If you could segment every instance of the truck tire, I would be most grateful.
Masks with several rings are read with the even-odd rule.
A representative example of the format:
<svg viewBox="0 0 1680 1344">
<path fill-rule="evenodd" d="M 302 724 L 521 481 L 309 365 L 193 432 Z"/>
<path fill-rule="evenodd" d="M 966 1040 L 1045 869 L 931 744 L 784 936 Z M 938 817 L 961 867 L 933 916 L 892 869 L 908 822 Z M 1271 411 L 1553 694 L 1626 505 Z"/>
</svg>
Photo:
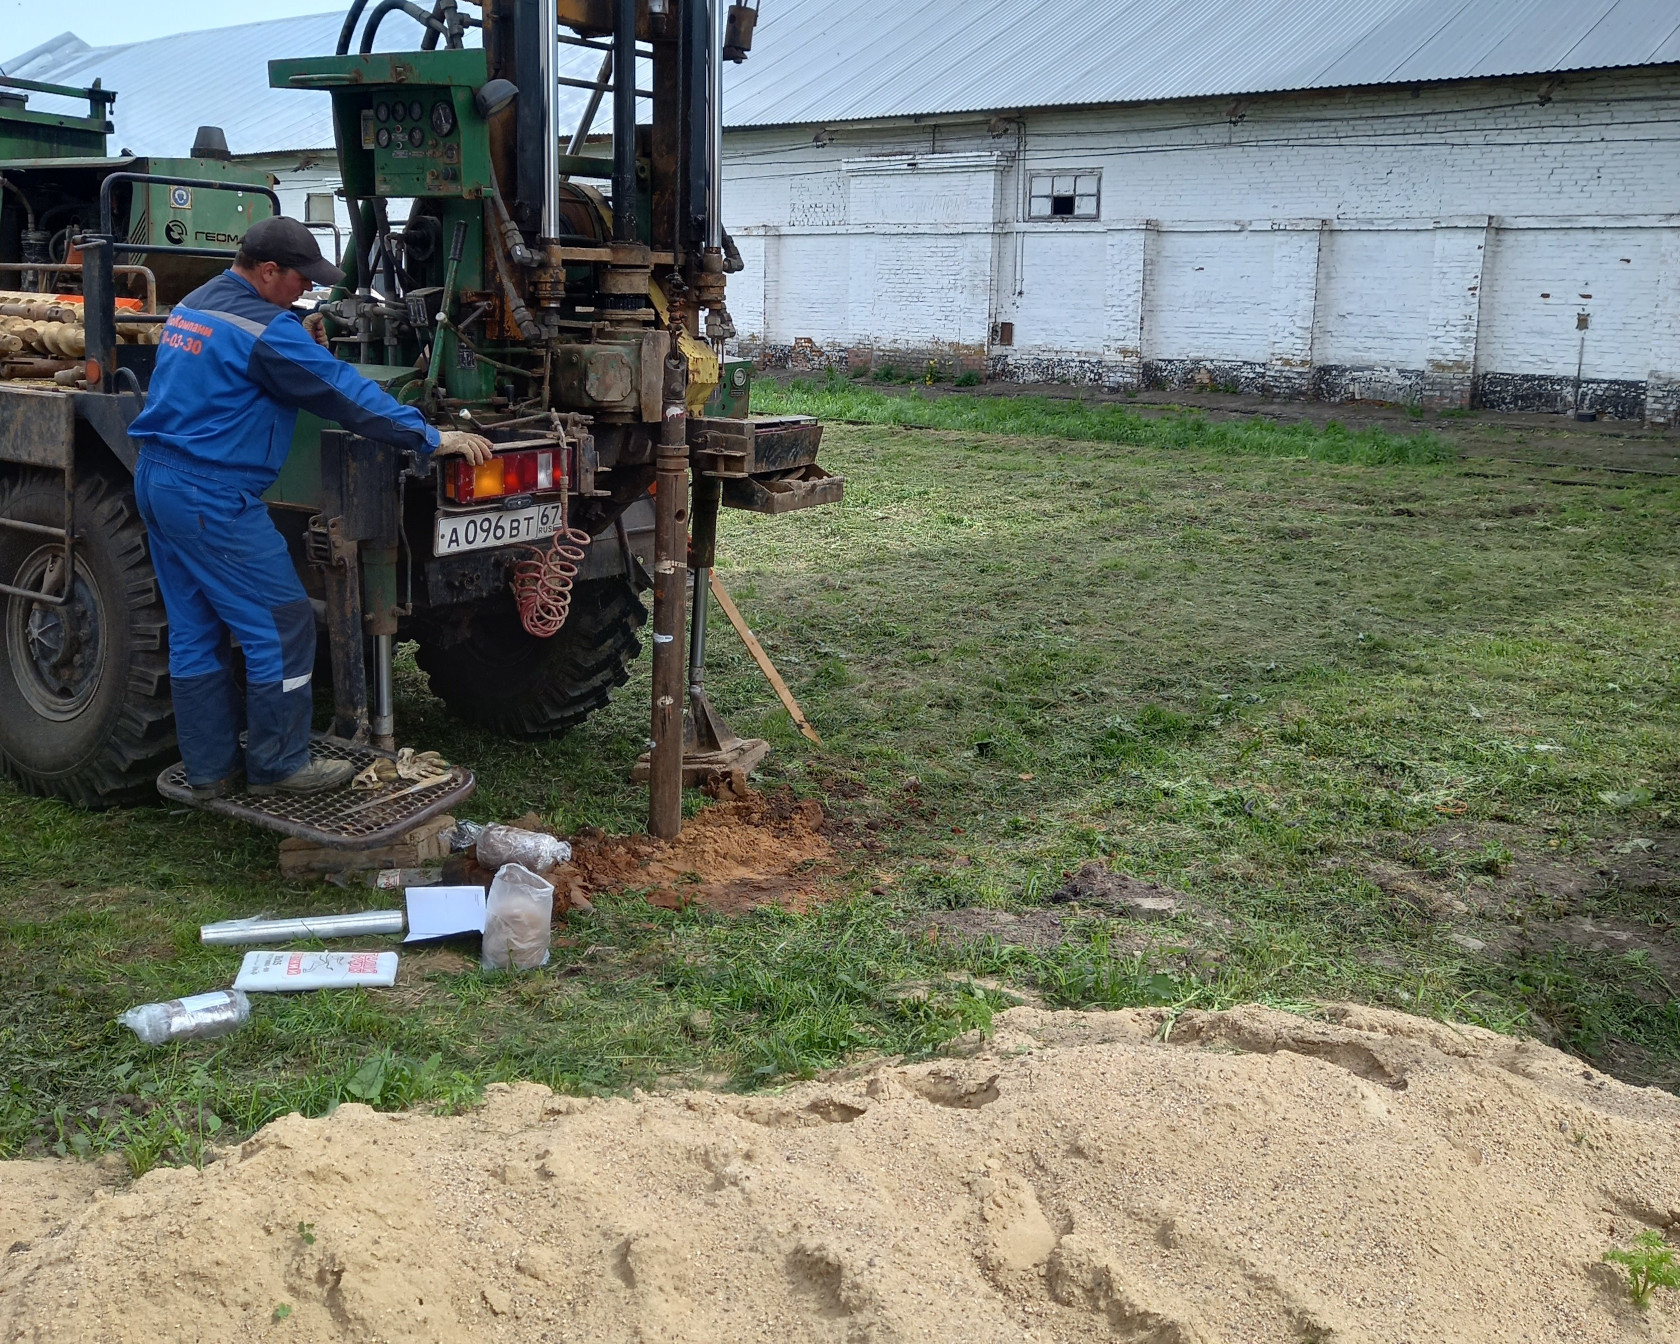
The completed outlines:
<svg viewBox="0 0 1680 1344">
<path fill-rule="evenodd" d="M 613 690 L 624 683 L 641 648 L 637 633 L 648 617 L 633 585 L 621 575 L 578 583 L 567 622 L 553 637 L 539 638 L 523 630 L 510 594 L 504 591 L 475 609 L 466 638 L 443 643 L 423 629 L 417 633 L 419 666 L 428 674 L 431 689 L 459 718 L 503 736 L 538 739 L 565 732 L 607 704 Z"/>
<path fill-rule="evenodd" d="M 69 607 L 48 607 L 9 594 L 0 596 L 0 767 L 30 793 L 58 796 L 88 807 L 157 800 L 155 776 L 178 757 L 168 677 L 167 620 L 130 482 L 92 473 L 78 482 L 75 501 L 74 589 Z M 50 537 L 0 527 L 0 582 L 39 591 L 51 568 L 53 592 L 59 591 L 63 544 Z M 59 477 L 32 473 L 0 482 L 0 516 L 57 528 L 63 523 L 63 487 Z"/>
</svg>

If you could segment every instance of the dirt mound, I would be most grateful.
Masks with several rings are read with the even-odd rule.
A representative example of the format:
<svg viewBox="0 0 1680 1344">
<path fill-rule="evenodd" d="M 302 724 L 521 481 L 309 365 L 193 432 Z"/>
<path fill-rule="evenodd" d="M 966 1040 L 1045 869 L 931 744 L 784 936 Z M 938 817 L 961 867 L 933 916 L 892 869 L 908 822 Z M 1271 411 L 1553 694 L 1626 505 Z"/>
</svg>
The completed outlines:
<svg viewBox="0 0 1680 1344">
<path fill-rule="evenodd" d="M 1064 884 L 1049 895 L 1048 900 L 1053 903 L 1076 903 L 1107 908 L 1135 918 L 1150 919 L 1165 919 L 1177 914 L 1187 905 L 1180 894 L 1162 886 L 1114 872 L 1098 861 L 1087 861 L 1075 871 L 1064 874 Z"/>
<path fill-rule="evenodd" d="M 764 1098 L 692 1093 L 605 1100 L 563 1099 L 534 1084 L 493 1088 L 482 1109 L 460 1118 L 381 1114 L 347 1105 L 327 1120 L 281 1119 L 203 1170 L 156 1170 L 124 1189 L 87 1190 L 86 1167 L 64 1166 L 56 1204 L 42 1205 L 47 1163 L 0 1164 L 0 1228 L 30 1229 L 0 1262 L 0 1339 L 11 1341 L 408 1340 L 596 1341 L 1111 1340 L 1172 1344 L 1677 1340 L 1680 1308 L 1666 1293 L 1641 1315 L 1600 1259 L 1604 1250 L 1680 1220 L 1680 1098 L 1615 1082 L 1546 1047 L 1372 1010 L 1343 1008 L 1320 1023 L 1249 1007 L 1218 1014 L 1008 1012 L 974 1055 L 905 1067 L 882 1065 Z"/>
<path fill-rule="evenodd" d="M 833 850 L 821 831 L 825 815 L 816 801 L 752 794 L 743 799 L 713 803 L 685 822 L 681 835 L 669 843 L 645 835 L 615 836 L 588 827 L 572 838 L 573 860 L 549 875 L 575 897 L 630 888 L 651 888 L 649 902 L 669 909 L 697 903 L 729 914 L 767 903 L 800 910 L 817 897 Z"/>
</svg>

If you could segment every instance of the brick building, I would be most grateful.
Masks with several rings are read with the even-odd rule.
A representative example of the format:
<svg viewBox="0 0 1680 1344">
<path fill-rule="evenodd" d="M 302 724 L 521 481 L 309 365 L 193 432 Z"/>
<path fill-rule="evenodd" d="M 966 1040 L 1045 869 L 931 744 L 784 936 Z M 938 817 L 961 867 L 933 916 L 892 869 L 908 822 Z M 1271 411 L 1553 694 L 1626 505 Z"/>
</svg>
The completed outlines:
<svg viewBox="0 0 1680 1344">
<path fill-rule="evenodd" d="M 1680 11 L 1672 0 L 964 0 L 767 0 L 750 61 L 726 67 L 724 212 L 747 265 L 729 288 L 741 346 L 773 363 L 968 367 L 1023 380 L 1062 379 L 1114 387 L 1205 385 L 1300 395 L 1546 410 L 1584 409 L 1669 423 L 1680 413 Z M 199 123 L 224 125 L 235 155 L 269 168 L 289 212 L 344 221 L 324 96 L 266 88 L 267 58 L 330 51 L 343 11 L 97 49 L 69 34 L 4 64 L 8 74 L 117 88 L 115 143 L 146 153 L 183 153 Z M 567 48 L 574 79 L 592 76 L 596 54 Z M 380 46 L 412 43 L 415 30 L 391 23 Z M 585 95 L 563 88 L 572 115 Z"/>
<path fill-rule="evenodd" d="M 928 22 L 939 6 L 907 0 L 836 7 L 813 0 L 782 0 L 764 9 L 759 51 L 730 85 L 725 143 L 727 216 L 748 268 L 731 283 L 731 307 L 744 344 L 773 363 L 917 366 L 927 358 L 1019 380 L 1074 380 L 1117 388 L 1198 384 L 1330 399 L 1361 398 L 1553 411 L 1583 406 L 1607 415 L 1673 421 L 1680 383 L 1680 10 L 1649 0 L 1513 0 L 1465 5 L 1458 0 L 1185 0 L 1101 5 L 991 0 L 954 26 Z"/>
</svg>

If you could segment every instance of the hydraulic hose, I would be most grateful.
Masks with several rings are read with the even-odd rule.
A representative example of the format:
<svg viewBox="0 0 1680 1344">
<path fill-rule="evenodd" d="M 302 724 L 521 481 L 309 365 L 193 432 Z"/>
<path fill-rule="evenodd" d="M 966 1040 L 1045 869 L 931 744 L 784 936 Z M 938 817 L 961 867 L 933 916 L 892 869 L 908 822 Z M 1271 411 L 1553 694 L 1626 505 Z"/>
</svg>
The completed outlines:
<svg viewBox="0 0 1680 1344">
<path fill-rule="evenodd" d="M 359 49 L 360 54 L 370 54 L 380 26 L 385 16 L 394 11 L 401 10 L 425 26 L 430 34 L 442 26 L 440 21 L 434 20 L 433 16 L 412 0 L 382 0 L 369 16 Z M 434 28 L 434 23 L 438 23 L 438 28 Z"/>
<path fill-rule="evenodd" d="M 520 296 L 514 281 L 508 254 L 509 246 L 502 227 L 488 230 L 490 246 L 509 311 L 523 338 L 529 342 L 536 343 L 542 339 L 542 329 L 536 322 Z M 498 221 L 508 228 L 512 226 L 498 192 L 491 197 Z M 518 237 L 517 230 L 513 229 L 514 236 Z"/>
<path fill-rule="evenodd" d="M 347 55 L 356 29 L 368 0 L 354 0 L 342 25 L 336 48 L 336 55 Z"/>
<path fill-rule="evenodd" d="M 15 196 L 21 205 L 26 217 L 25 229 L 34 233 L 37 229 L 36 218 L 33 205 L 25 193 L 15 184 L 5 177 L 0 176 L 0 187 Z"/>
</svg>

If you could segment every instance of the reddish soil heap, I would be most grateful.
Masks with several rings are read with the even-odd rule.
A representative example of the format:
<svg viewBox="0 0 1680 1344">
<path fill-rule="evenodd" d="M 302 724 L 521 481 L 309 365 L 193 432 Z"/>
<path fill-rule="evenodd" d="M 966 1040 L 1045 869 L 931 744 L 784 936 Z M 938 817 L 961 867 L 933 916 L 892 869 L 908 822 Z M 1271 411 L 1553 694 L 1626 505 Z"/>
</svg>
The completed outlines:
<svg viewBox="0 0 1680 1344">
<path fill-rule="evenodd" d="M 824 814 L 816 801 L 751 794 L 743 800 L 714 803 L 687 821 L 675 841 L 662 841 L 643 835 L 615 836 L 587 827 L 572 838 L 573 860 L 549 873 L 560 891 L 569 893 L 573 902 L 606 891 L 649 888 L 649 903 L 671 910 L 695 903 L 725 913 L 737 913 L 765 903 L 801 910 L 823 895 L 823 879 L 833 873 L 833 848 L 821 832 Z"/>
</svg>

